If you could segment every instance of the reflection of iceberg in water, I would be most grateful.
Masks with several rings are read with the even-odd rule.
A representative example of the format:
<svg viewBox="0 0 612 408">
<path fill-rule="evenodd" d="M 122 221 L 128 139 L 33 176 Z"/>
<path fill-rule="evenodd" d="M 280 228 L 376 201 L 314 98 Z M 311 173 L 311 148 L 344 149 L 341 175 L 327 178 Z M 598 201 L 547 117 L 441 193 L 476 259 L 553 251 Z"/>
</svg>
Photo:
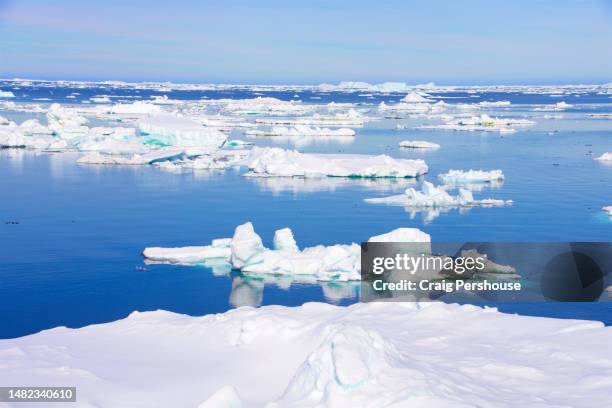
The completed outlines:
<svg viewBox="0 0 612 408">
<path fill-rule="evenodd" d="M 330 144 L 340 144 L 345 145 L 353 143 L 355 141 L 355 137 L 347 136 L 275 136 L 267 139 L 272 141 L 272 143 L 279 144 L 291 144 L 297 147 L 304 147 L 313 145 Z M 248 137 L 254 137 L 253 135 Z"/>
<path fill-rule="evenodd" d="M 341 300 L 346 299 L 354 298 L 358 301 L 360 288 L 361 286 L 359 282 L 350 281 L 348 282 L 331 282 L 321 282 L 321 285 L 325 299 L 330 303 L 339 303 Z"/>
<path fill-rule="evenodd" d="M 264 281 L 261 279 L 257 279 L 241 276 L 234 276 L 232 280 L 232 287 L 229 299 L 230 304 L 235 307 L 249 306 L 256 307 L 261 305 L 263 299 Z"/>
<path fill-rule="evenodd" d="M 274 276 L 270 275 L 254 276 L 256 277 L 239 274 L 232 276 L 232 288 L 229 298 L 229 302 L 232 306 L 237 307 L 247 306 L 256 307 L 261 306 L 263 301 L 264 287 L 274 285 L 283 290 L 290 290 L 292 285 L 296 284 L 305 285 L 320 285 L 326 301 L 333 304 L 337 304 L 343 300 L 353 298 L 358 301 L 360 286 L 360 282 L 351 281 L 347 282 L 322 281 L 318 282 L 316 278 L 305 275 L 301 276 Z"/>
<path fill-rule="evenodd" d="M 336 177 L 314 178 L 286 177 L 267 177 L 265 178 L 249 178 L 249 180 L 259 185 L 262 190 L 269 191 L 278 194 L 285 192 L 301 193 L 324 192 L 332 192 L 339 188 L 356 186 L 370 190 L 377 191 L 400 191 L 416 184 L 416 179 L 406 178 L 393 179 L 389 178 L 371 179 L 366 178 L 352 179 Z"/>
</svg>

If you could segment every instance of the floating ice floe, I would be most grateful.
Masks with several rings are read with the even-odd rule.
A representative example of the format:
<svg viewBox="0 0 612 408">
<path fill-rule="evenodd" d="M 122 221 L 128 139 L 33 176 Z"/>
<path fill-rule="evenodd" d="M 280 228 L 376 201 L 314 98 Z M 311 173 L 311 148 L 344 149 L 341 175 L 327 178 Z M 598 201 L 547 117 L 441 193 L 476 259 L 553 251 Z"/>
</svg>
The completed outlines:
<svg viewBox="0 0 612 408">
<path fill-rule="evenodd" d="M 55 103 L 48 108 L 47 115 L 48 127 L 52 130 L 54 134 L 60 136 L 65 139 L 70 139 L 75 137 L 84 135 L 88 130 L 87 126 L 85 126 L 88 121 L 85 117 L 81 116 L 72 108 L 63 107 L 59 104 Z"/>
<path fill-rule="evenodd" d="M 147 142 L 154 145 L 192 147 L 220 147 L 227 139 L 227 135 L 217 130 L 205 127 L 193 120 L 182 116 L 171 114 L 154 114 L 138 122 L 138 126 L 139 130 Z"/>
<path fill-rule="evenodd" d="M 601 322 L 501 314 L 497 309 L 437 302 L 372 302 L 343 307 L 320 303 L 307 303 L 300 307 L 269 306 L 258 308 L 244 307 L 219 314 L 191 316 L 164 311 L 135 312 L 123 320 L 76 329 L 61 327 L 20 338 L 0 340 L 0 354 L 4 365 L 11 369 L 0 370 L 0 384 L 49 384 L 77 387 L 78 406 L 107 407 L 125 406 L 127 401 L 144 406 L 223 408 L 246 406 L 291 407 L 372 407 L 377 406 L 420 407 L 604 407 L 612 405 L 612 387 L 609 374 L 612 369 L 612 331 Z M 263 363 L 269 355 L 274 355 L 274 364 Z"/>
<path fill-rule="evenodd" d="M 136 101 L 130 104 L 122 103 L 115 104 L 109 107 L 100 108 L 104 111 L 111 114 L 120 115 L 136 115 L 151 114 L 162 113 L 162 109 L 158 106 L 152 103 L 140 101 Z"/>
<path fill-rule="evenodd" d="M 588 113 L 584 115 L 587 117 L 593 118 L 608 119 L 612 119 L 612 113 Z"/>
<path fill-rule="evenodd" d="M 380 111 L 394 111 L 414 113 L 438 113 L 443 111 L 449 106 L 443 101 L 436 102 L 433 100 L 425 98 L 414 92 L 412 92 L 401 100 L 399 104 L 387 105 L 384 101 L 379 104 L 378 109 Z"/>
<path fill-rule="evenodd" d="M 608 152 L 604 153 L 600 156 L 595 158 L 596 160 L 605 161 L 612 161 L 612 152 Z"/>
<path fill-rule="evenodd" d="M 95 151 L 87 154 L 81 157 L 77 160 L 77 163 L 84 164 L 124 165 L 143 165 L 152 164 L 159 161 L 163 161 L 181 158 L 185 153 L 184 149 L 173 147 L 162 147 L 164 148 L 155 149 L 143 154 L 136 154 L 129 156 L 106 154 Z"/>
<path fill-rule="evenodd" d="M 207 101 L 208 104 L 213 104 L 222 106 L 223 110 L 229 112 L 236 114 L 250 115 L 267 114 L 299 114 L 309 112 L 314 108 L 310 105 L 306 105 L 296 101 L 285 101 L 271 97 L 258 97 L 250 99 L 224 99 Z"/>
<path fill-rule="evenodd" d="M 276 176 L 291 177 L 295 176 L 302 177 L 414 177 L 427 173 L 428 168 L 424 160 L 415 160 L 395 159 L 385 155 L 374 156 L 370 155 L 344 154 L 311 154 L 303 153 L 293 150 L 286 150 L 278 148 L 262 148 L 254 147 L 249 156 L 243 163 L 250 170 L 247 176 L 265 177 Z"/>
<path fill-rule="evenodd" d="M 538 107 L 534 108 L 534 111 L 562 111 L 566 109 L 571 108 L 574 106 L 563 101 L 562 101 L 555 104 L 542 106 L 543 107 Z"/>
<path fill-rule="evenodd" d="M 474 207 L 479 206 L 488 207 L 509 205 L 512 204 L 512 200 L 503 200 L 489 199 L 475 200 L 471 191 L 460 187 L 456 196 L 449 194 L 444 188 L 434 186 L 431 182 L 424 181 L 420 192 L 413 188 L 407 189 L 404 194 L 395 195 L 386 197 L 369 198 L 364 201 L 371 203 L 378 203 L 418 208 L 429 207 L 435 208 L 438 207 Z"/>
<path fill-rule="evenodd" d="M 250 130 L 246 131 L 246 134 L 252 136 L 270 136 L 293 137 L 300 137 L 304 136 L 311 137 L 325 137 L 327 136 L 336 137 L 340 136 L 345 137 L 350 137 L 355 136 L 355 131 L 351 129 L 347 128 L 332 129 L 328 128 L 311 127 L 303 125 L 297 125 L 290 128 L 289 127 L 275 126 L 268 130 Z"/>
<path fill-rule="evenodd" d="M 491 117 L 483 113 L 482 115 L 465 118 L 454 119 L 444 124 L 438 125 L 423 125 L 418 128 L 423 129 L 438 129 L 447 130 L 470 131 L 493 131 L 503 133 L 513 133 L 517 131 L 511 126 L 522 127 L 533 126 L 536 122 L 524 119 L 518 119 Z"/>
<path fill-rule="evenodd" d="M 502 170 L 497 169 L 495 170 L 486 171 L 480 170 L 470 170 L 466 171 L 460 170 L 449 170 L 449 172 L 438 175 L 438 178 L 445 184 L 449 184 L 453 185 L 469 183 L 478 183 L 493 182 L 503 180 L 504 176 Z"/>
<path fill-rule="evenodd" d="M 237 227 L 232 239 L 213 240 L 210 246 L 174 248 L 146 248 L 143 254 L 148 261 L 167 263 L 188 264 L 204 264 L 211 259 L 223 259 L 230 263 L 232 267 L 248 275 L 305 275 L 314 277 L 320 281 L 349 281 L 360 280 L 360 246 L 355 243 L 345 245 L 341 244 L 328 246 L 321 245 L 300 250 L 289 228 L 278 230 L 274 234 L 273 249 L 265 248 L 261 238 L 254 230 L 253 225 L 249 222 Z M 388 233 L 370 238 L 370 242 L 411 242 L 430 243 L 430 236 L 420 230 L 411 228 L 400 228 Z"/>
<path fill-rule="evenodd" d="M 267 125 L 312 126 L 350 127 L 359 127 L 363 126 L 367 118 L 355 109 L 350 109 L 345 113 L 340 112 L 333 115 L 324 115 L 316 113 L 308 117 L 286 118 L 259 118 L 254 121 L 258 124 Z"/>
<path fill-rule="evenodd" d="M 94 96 L 96 97 L 92 97 L 89 99 L 91 102 L 98 103 L 110 103 L 112 102 L 110 98 L 107 96 Z"/>
<path fill-rule="evenodd" d="M 0 90 L 0 98 L 13 98 L 16 96 L 10 91 L 4 91 Z"/>
<path fill-rule="evenodd" d="M 506 107 L 511 106 L 511 102 L 509 101 L 480 101 L 478 105 L 482 107 Z"/>
<path fill-rule="evenodd" d="M 436 149 L 440 148 L 440 145 L 438 144 L 426 141 L 411 141 L 405 140 L 407 141 L 401 141 L 398 145 L 402 148 L 415 148 L 432 149 Z"/>
</svg>

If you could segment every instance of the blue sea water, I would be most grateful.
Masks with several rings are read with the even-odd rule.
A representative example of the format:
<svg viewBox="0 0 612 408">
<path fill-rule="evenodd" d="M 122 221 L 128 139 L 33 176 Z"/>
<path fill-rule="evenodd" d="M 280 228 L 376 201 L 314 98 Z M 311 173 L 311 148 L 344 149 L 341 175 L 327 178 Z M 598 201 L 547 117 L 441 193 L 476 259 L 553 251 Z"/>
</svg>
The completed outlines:
<svg viewBox="0 0 612 408">
<path fill-rule="evenodd" d="M 327 142 L 299 145 L 299 151 L 386 154 L 397 157 L 426 159 L 431 173 L 417 181 L 254 179 L 242 177 L 238 170 L 173 173 L 154 167 L 77 166 L 75 153 L 34 153 L 12 149 L 0 150 L 0 335 L 0 339 L 19 336 L 58 326 L 78 327 L 120 319 L 135 311 L 162 309 L 194 315 L 222 312 L 239 305 L 299 305 L 310 300 L 349 304 L 360 300 L 356 285 L 299 283 L 271 279 L 263 282 L 232 273 L 216 275 L 210 268 L 145 264 L 140 253 L 147 246 L 205 245 L 215 238 L 230 237 L 236 225 L 250 220 L 269 247 L 274 230 L 290 226 L 300 246 L 357 242 L 399 227 L 417 227 L 430 234 L 435 242 L 482 241 L 517 242 L 612 241 L 612 220 L 599 209 L 612 203 L 612 168 L 592 158 L 612 149 L 612 120 L 586 120 L 584 112 L 612 112 L 612 99 L 607 95 L 588 94 L 563 98 L 576 107 L 562 113 L 565 117 L 507 136 L 496 133 L 394 130 L 395 121 L 373 122 L 358 130 L 354 143 Z M 476 208 L 463 212 L 451 210 L 431 220 L 396 207 L 364 203 L 363 199 L 397 192 L 453 168 L 502 169 L 507 180 L 499 187 L 478 192 L 474 196 L 514 200 L 514 206 L 498 208 Z M 522 314 L 599 320 L 612 325 L 612 303 L 576 304 L 507 304 L 496 305 L 503 311 Z M 148 99 L 154 91 L 119 89 L 29 88 L 14 89 L 15 102 L 53 102 L 76 103 L 95 95 L 116 93 Z M 556 103 L 560 100 L 544 95 L 493 93 L 474 95 L 461 93 L 440 95 L 475 102 L 482 100 L 509 100 L 519 106 L 499 114 L 530 114 L 534 103 Z M 399 100 L 402 95 L 375 95 L 367 97 L 356 94 L 299 91 L 300 99 L 315 103 L 340 102 L 379 103 Z M 250 90 L 218 91 L 179 91 L 166 93 L 175 99 L 242 98 L 257 96 Z M 403 151 L 396 148 L 399 141 L 407 139 L 427 140 L 443 145 L 436 151 Z M 296 91 L 265 92 L 265 96 L 293 99 Z M 288 141 L 258 140 L 256 144 L 295 147 Z M 65 97 L 78 91 L 78 100 Z M 0 82 L 0 90 L 12 89 Z"/>
</svg>

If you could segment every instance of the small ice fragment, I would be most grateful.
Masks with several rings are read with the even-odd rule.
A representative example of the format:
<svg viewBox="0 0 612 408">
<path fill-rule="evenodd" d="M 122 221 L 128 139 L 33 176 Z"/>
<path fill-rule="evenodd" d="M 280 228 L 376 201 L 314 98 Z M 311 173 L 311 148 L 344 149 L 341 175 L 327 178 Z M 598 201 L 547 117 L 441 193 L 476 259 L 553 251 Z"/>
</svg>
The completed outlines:
<svg viewBox="0 0 612 408">
<path fill-rule="evenodd" d="M 440 148 L 440 145 L 435 143 L 424 141 L 411 141 L 405 140 L 407 141 L 401 141 L 399 144 L 400 147 L 405 148 L 414 148 L 435 149 Z"/>
</svg>

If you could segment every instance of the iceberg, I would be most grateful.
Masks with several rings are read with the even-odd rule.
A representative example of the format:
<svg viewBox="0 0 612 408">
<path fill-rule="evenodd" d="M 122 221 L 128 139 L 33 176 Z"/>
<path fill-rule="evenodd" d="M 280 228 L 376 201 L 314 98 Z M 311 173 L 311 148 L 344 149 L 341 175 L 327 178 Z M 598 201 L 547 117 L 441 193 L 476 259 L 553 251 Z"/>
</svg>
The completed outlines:
<svg viewBox="0 0 612 408">
<path fill-rule="evenodd" d="M 4 91 L 0 90 L 0 98 L 13 98 L 16 96 L 10 91 Z"/>
<path fill-rule="evenodd" d="M 461 184 L 477 183 L 494 182 L 504 180 L 504 176 L 502 170 L 497 169 L 495 170 L 486 171 L 480 170 L 470 170 L 466 171 L 460 170 L 449 170 L 447 173 L 439 174 L 438 177 L 443 183 L 452 185 Z"/>
<path fill-rule="evenodd" d="M 155 114 L 143 119 L 138 122 L 138 128 L 140 132 L 144 137 L 147 143 L 154 145 L 169 146 L 192 147 L 219 147 L 224 144 L 227 139 L 227 135 L 217 130 L 205 127 L 193 120 L 182 116 L 170 114 Z"/>
<path fill-rule="evenodd" d="M 270 407 L 439 407 L 603 407 L 612 405 L 612 387 L 609 374 L 612 370 L 611 329 L 600 322 L 525 316 L 501 313 L 492 308 L 434 302 L 374 302 L 340 306 L 309 302 L 299 307 L 269 306 L 258 308 L 244 307 L 217 314 L 191 316 L 164 311 L 136 312 L 121 320 L 74 329 L 62 327 L 19 338 L 0 340 L 0 356 L 7 369 L 0 370 L 0 384 L 53 384 L 59 386 L 75 386 L 78 390 L 78 405 L 86 407 L 116 407 L 130 405 L 176 407 L 214 407 L 265 406 Z M 275 364 L 266 364 L 272 354 Z"/>
<path fill-rule="evenodd" d="M 435 143 L 424 141 L 411 141 L 405 140 L 407 141 L 401 141 L 398 145 L 402 148 L 415 148 L 432 149 L 436 149 L 440 148 L 440 145 Z"/>
<path fill-rule="evenodd" d="M 246 176 L 268 177 L 275 176 L 292 177 L 296 176 L 301 177 L 392 177 L 400 178 L 415 177 L 426 173 L 429 169 L 423 160 L 417 160 L 395 159 L 385 155 L 376 156 L 349 154 L 309 154 L 277 148 L 262 148 L 254 147 L 248 158 L 242 162 L 251 170 Z"/>
<path fill-rule="evenodd" d="M 612 206 L 605 206 L 607 207 L 603 207 L 602 210 L 603 211 L 607 214 L 611 216 L 612 216 Z"/>
<path fill-rule="evenodd" d="M 395 195 L 386 197 L 368 198 L 363 201 L 370 203 L 379 203 L 409 207 L 430 207 L 434 208 L 439 207 L 468 207 L 483 206 L 487 207 L 508 205 L 513 204 L 511 200 L 503 200 L 489 199 L 475 200 L 470 190 L 459 188 L 458 195 L 454 196 L 448 193 L 444 188 L 434 186 L 431 182 L 424 181 L 420 192 L 413 188 L 407 189 L 404 194 Z"/>
<path fill-rule="evenodd" d="M 147 261 L 184 264 L 206 264 L 209 259 L 223 259 L 234 268 L 249 276 L 263 276 L 267 275 L 286 276 L 310 276 L 319 281 L 333 281 L 340 282 L 361 280 L 360 247 L 357 243 L 326 246 L 320 245 L 300 250 L 290 229 L 286 228 L 275 231 L 272 250 L 264 247 L 262 239 L 255 231 L 251 222 L 237 226 L 231 239 L 214 240 L 210 246 L 194 246 L 178 248 L 168 248 L 152 247 L 144 249 L 143 254 Z M 369 242 L 430 242 L 430 235 L 413 228 L 399 228 L 388 233 L 370 238 Z"/>
<path fill-rule="evenodd" d="M 612 152 L 608 152 L 604 153 L 598 157 L 594 158 L 597 160 L 602 161 L 612 161 Z"/>
<path fill-rule="evenodd" d="M 72 109 L 66 108 L 54 102 L 48 109 L 47 114 L 48 127 L 52 130 L 53 134 L 61 137 L 65 139 L 69 139 L 86 134 L 89 129 L 84 125 L 89 121 L 84 117 L 79 115 Z"/>
</svg>

